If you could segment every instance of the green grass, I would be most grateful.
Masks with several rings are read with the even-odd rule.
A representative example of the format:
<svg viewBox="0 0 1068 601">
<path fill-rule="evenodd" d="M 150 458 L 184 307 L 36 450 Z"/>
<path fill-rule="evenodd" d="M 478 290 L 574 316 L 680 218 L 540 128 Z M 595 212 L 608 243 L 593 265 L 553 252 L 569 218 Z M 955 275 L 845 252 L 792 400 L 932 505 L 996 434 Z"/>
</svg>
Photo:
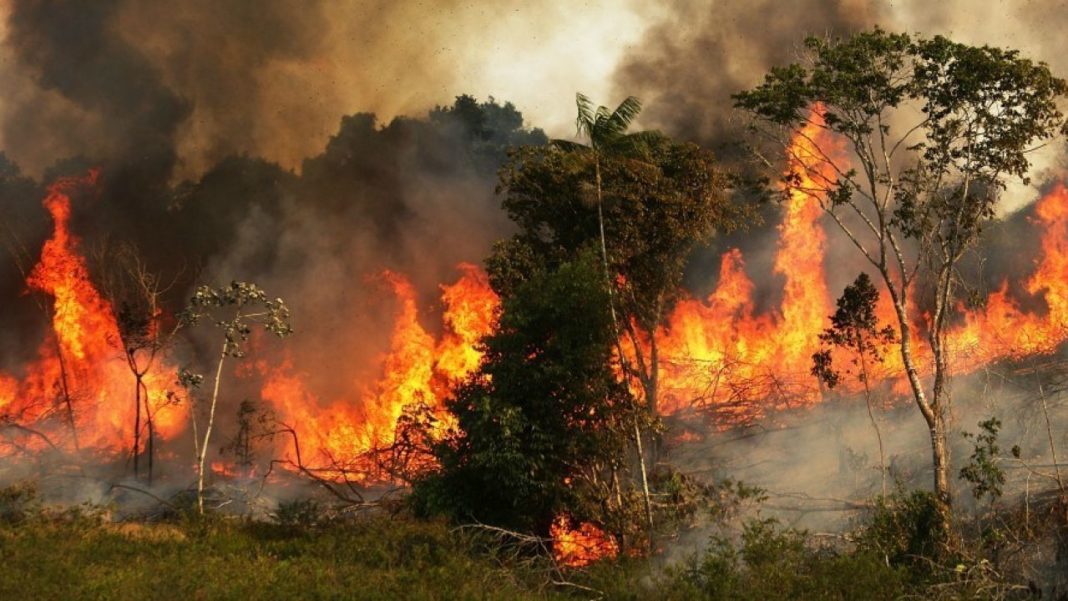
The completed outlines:
<svg viewBox="0 0 1068 601">
<path fill-rule="evenodd" d="M 547 596 L 523 584 L 442 524 L 383 518 L 307 531 L 271 524 L 215 521 L 180 525 L 104 524 L 86 517 L 36 518 L 0 526 L 0 599 L 516 599 L 541 599 Z"/>
<path fill-rule="evenodd" d="M 749 521 L 737 542 L 715 537 L 688 559 L 660 567 L 657 560 L 628 558 L 563 575 L 580 587 L 552 586 L 545 562 L 519 559 L 490 539 L 452 529 L 443 523 L 381 513 L 361 519 L 320 524 L 296 519 L 279 524 L 216 517 L 159 523 L 110 523 L 98 517 L 73 511 L 57 514 L 24 502 L 28 495 L 17 492 L 0 498 L 0 600 L 15 599 L 184 599 L 414 599 L 562 599 L 764 601 L 804 599 L 839 600 L 889 600 L 903 597 L 949 599 L 1008 598 L 987 587 L 989 580 L 968 581 L 954 571 L 946 578 L 911 569 L 906 562 L 894 567 L 868 542 L 847 553 L 813 546 L 803 533 L 781 527 L 770 521 Z M 880 528 L 868 529 L 884 549 L 899 544 L 898 525 L 880 522 Z"/>
</svg>

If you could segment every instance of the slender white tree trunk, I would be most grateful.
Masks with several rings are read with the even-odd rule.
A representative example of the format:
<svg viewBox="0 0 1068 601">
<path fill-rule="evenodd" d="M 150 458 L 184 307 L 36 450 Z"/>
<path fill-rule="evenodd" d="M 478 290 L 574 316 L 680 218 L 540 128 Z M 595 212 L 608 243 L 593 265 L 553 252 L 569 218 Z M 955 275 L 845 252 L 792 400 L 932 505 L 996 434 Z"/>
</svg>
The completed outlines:
<svg viewBox="0 0 1068 601">
<path fill-rule="evenodd" d="M 224 365 L 226 354 L 226 346 L 224 343 L 224 349 L 220 356 L 217 366 L 211 402 L 209 412 L 209 417 L 205 429 L 203 441 L 199 446 L 198 475 L 197 496 L 198 510 L 202 516 L 204 512 L 204 484 L 205 462 L 211 436 L 216 409 L 222 371 Z"/>
</svg>

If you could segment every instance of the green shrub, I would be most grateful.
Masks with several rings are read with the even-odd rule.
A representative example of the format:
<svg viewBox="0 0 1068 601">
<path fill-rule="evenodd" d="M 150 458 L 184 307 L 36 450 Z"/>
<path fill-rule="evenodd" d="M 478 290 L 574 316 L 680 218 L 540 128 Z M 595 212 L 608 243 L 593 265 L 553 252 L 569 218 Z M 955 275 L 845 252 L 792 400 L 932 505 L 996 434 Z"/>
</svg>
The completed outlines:
<svg viewBox="0 0 1068 601">
<path fill-rule="evenodd" d="M 24 520 L 39 509 L 36 483 L 26 481 L 13 484 L 0 489 L 0 524 L 15 524 Z"/>
<path fill-rule="evenodd" d="M 930 575 L 930 565 L 944 554 L 943 542 L 949 535 L 943 530 L 936 497 L 928 491 L 915 491 L 908 493 L 901 492 L 878 500 L 867 524 L 857 534 L 859 549 L 873 553 L 882 558 L 887 565 L 906 568 L 919 578 L 924 579 Z"/>
</svg>

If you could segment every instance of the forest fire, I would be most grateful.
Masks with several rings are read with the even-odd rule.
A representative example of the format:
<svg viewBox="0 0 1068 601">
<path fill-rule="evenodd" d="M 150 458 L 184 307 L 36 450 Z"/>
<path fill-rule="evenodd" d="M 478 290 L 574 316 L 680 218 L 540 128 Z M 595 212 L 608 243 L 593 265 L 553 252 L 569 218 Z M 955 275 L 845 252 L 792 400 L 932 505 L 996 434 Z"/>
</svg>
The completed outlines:
<svg viewBox="0 0 1068 601">
<path fill-rule="evenodd" d="M 44 204 L 54 221 L 54 234 L 44 244 L 39 261 L 26 280 L 30 290 L 44 294 L 53 329 L 39 347 L 37 360 L 26 366 L 20 379 L 0 374 L 0 407 L 4 421 L 26 427 L 7 441 L 16 449 L 38 450 L 47 444 L 76 450 L 85 449 L 115 454 L 129 449 L 135 413 L 140 409 L 133 404 L 133 377 L 125 360 L 119 328 L 111 307 L 92 284 L 85 260 L 78 250 L 78 240 L 69 230 L 72 191 L 96 185 L 99 173 L 91 170 L 85 177 L 60 179 L 50 186 Z M 163 439 L 171 438 L 184 428 L 185 408 L 170 403 L 166 393 L 176 379 L 176 370 L 165 365 L 144 375 L 146 391 L 142 409 L 151 420 L 155 435 Z"/>
<path fill-rule="evenodd" d="M 824 132 L 820 110 L 814 110 L 809 124 L 794 136 L 787 169 L 798 176 L 785 203 L 773 271 L 785 279 L 782 305 L 775 314 L 754 315 L 753 283 L 745 273 L 742 253 L 736 249 L 723 254 L 718 285 L 705 302 L 694 299 L 681 301 L 658 339 L 664 356 L 669 357 L 662 376 L 664 392 L 663 408 L 671 413 L 697 404 L 725 406 L 742 399 L 810 397 L 816 381 L 807 377 L 813 353 L 832 307 L 832 296 L 823 277 L 827 240 L 819 221 L 823 212 L 813 195 L 836 178 L 819 153 L 845 154 L 841 144 Z M 751 407 L 740 410 L 750 417 Z"/>
<path fill-rule="evenodd" d="M 477 348 L 478 340 L 492 331 L 498 302 L 483 274 L 474 264 L 460 264 L 461 277 L 455 284 L 442 286 L 444 334 L 438 342 L 419 323 L 414 288 L 403 275 L 387 272 L 382 276 L 395 295 L 398 305 L 390 348 L 382 358 L 383 374 L 370 391 L 357 389 L 351 394 L 363 402 L 341 399 L 324 406 L 306 387 L 290 361 L 268 372 L 261 393 L 277 413 L 281 422 L 292 425 L 297 440 L 312 452 L 313 457 L 300 459 L 319 466 L 326 466 L 335 475 L 351 473 L 359 478 L 376 471 L 367 459 L 368 453 L 393 445 L 399 420 L 405 412 L 426 409 L 433 415 L 438 433 L 446 427 L 447 417 L 442 411 L 442 403 L 452 387 L 477 368 L 481 356 Z"/>
<path fill-rule="evenodd" d="M 970 3 L 786 2 L 469 3 L 201 2 L 0 0 L 0 370 L 0 599 L 384 597 L 670 599 L 1062 598 L 1068 588 L 1068 327 L 1068 45 L 1053 2 L 1001 3 L 977 22 Z"/>
<path fill-rule="evenodd" d="M 833 303 L 823 265 L 828 243 L 819 221 L 822 212 L 811 191 L 821 184 L 802 178 L 786 200 L 774 266 L 785 283 L 780 309 L 760 315 L 754 311 L 753 285 L 740 250 L 731 249 L 722 256 L 718 285 L 706 300 L 688 299 L 680 303 L 658 336 L 664 362 L 662 374 L 663 408 L 669 413 L 699 406 L 716 408 L 721 414 L 744 422 L 772 409 L 818 403 L 821 393 L 810 373 L 811 358 Z M 391 447 L 403 416 L 422 409 L 432 416 L 439 434 L 448 426 L 441 406 L 454 385 L 479 367 L 478 339 L 491 332 L 499 302 L 480 268 L 466 263 L 459 266 L 461 278 L 441 288 L 443 332 L 438 340 L 420 324 L 415 289 L 403 274 L 386 271 L 381 277 L 398 302 L 389 350 L 381 358 L 381 377 L 370 387 L 353 383 L 350 394 L 327 402 L 309 389 L 298 362 L 292 356 L 271 367 L 260 361 L 261 397 L 296 437 L 303 450 L 302 462 L 334 474 L 375 472 L 367 454 Z M 39 347 L 39 357 L 19 376 L 0 373 L 0 407 L 7 422 L 30 428 L 9 441 L 18 449 L 39 450 L 49 444 L 117 453 L 129 449 L 135 409 L 131 400 L 132 377 L 122 357 L 121 338 L 112 308 L 93 286 L 76 238 L 69 230 L 70 192 L 96 184 L 96 171 L 81 179 L 61 179 L 52 185 L 44 202 L 54 220 L 54 230 L 26 284 L 47 297 L 53 332 Z M 961 309 L 961 324 L 949 334 L 957 369 L 968 372 L 998 360 L 1052 352 L 1068 337 L 1068 192 L 1058 184 L 1037 204 L 1035 224 L 1043 240 L 1034 273 L 1023 284 L 1028 293 L 1044 298 L 1048 312 L 1026 312 L 1009 294 L 1007 281 L 977 309 Z M 169 440 L 186 427 L 188 408 L 170 403 L 166 391 L 175 387 L 176 369 L 164 363 L 145 374 L 148 395 L 141 410 L 152 417 L 156 437 Z M 813 143 L 833 148 L 817 121 L 794 137 L 793 161 L 814 157 Z M 881 368 L 886 377 L 898 378 L 901 359 L 889 351 Z M 893 315 L 884 303 L 879 315 L 888 324 Z M 812 171 L 795 164 L 790 168 L 802 174 Z M 807 177 L 831 178 L 833 174 L 817 172 Z M 857 389 L 858 383 L 845 381 L 847 389 Z"/>
<path fill-rule="evenodd" d="M 819 336 L 832 309 L 824 262 L 827 239 L 818 221 L 822 213 L 818 201 L 805 191 L 827 186 L 802 179 L 786 201 L 774 271 L 785 278 L 783 301 L 777 312 L 754 315 L 753 283 L 745 273 L 742 253 L 734 248 L 723 255 L 718 285 L 704 302 L 694 299 L 684 300 L 677 307 L 659 338 L 664 360 L 662 405 L 668 413 L 701 406 L 714 408 L 727 421 L 748 421 L 774 408 L 811 405 L 821 400 L 821 391 L 811 373 L 811 355 L 819 349 Z M 1030 295 L 1041 296 L 1049 309 L 1043 313 L 1028 313 L 1009 294 L 1008 280 L 976 309 L 960 308 L 960 324 L 947 335 L 955 371 L 968 374 L 992 362 L 1054 352 L 1068 337 L 1068 192 L 1060 182 L 1037 203 L 1035 225 L 1040 231 L 1041 252 L 1024 287 Z M 810 143 L 818 138 L 823 152 L 837 147 L 814 122 L 796 135 L 790 155 L 801 161 L 816 157 Z M 892 348 L 884 348 L 882 364 L 875 368 L 876 376 L 898 392 L 905 389 L 901 359 Z M 885 292 L 876 310 L 882 325 L 897 323 Z M 809 165 L 799 171 L 832 181 L 834 176 Z M 919 334 L 914 327 L 914 348 L 919 349 L 921 363 L 928 362 Z M 846 391 L 860 391 L 861 383 L 854 377 L 842 382 Z"/>
</svg>

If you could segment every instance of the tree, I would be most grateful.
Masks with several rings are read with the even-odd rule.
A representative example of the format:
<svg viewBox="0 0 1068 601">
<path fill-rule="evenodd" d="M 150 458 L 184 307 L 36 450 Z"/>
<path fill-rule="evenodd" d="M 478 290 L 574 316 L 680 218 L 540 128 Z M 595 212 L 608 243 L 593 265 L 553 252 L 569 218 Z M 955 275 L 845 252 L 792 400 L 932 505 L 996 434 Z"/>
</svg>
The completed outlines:
<svg viewBox="0 0 1068 601">
<path fill-rule="evenodd" d="M 225 287 L 215 288 L 206 285 L 198 287 L 182 318 L 183 324 L 194 325 L 204 318 L 214 319 L 213 324 L 223 332 L 223 339 L 216 364 L 206 426 L 201 440 L 197 431 L 196 416 L 193 412 L 193 423 L 196 459 L 198 468 L 197 495 L 198 511 L 203 514 L 205 461 L 212 433 L 218 400 L 223 368 L 227 358 L 241 359 L 245 354 L 245 346 L 252 331 L 252 324 L 259 324 L 268 332 L 283 338 L 292 332 L 289 322 L 289 311 L 282 299 L 269 300 L 264 291 L 254 284 L 236 281 Z M 199 384 L 203 377 L 183 371 L 181 382 L 186 386 Z"/>
<path fill-rule="evenodd" d="M 588 141 L 588 145 L 562 140 L 552 140 L 554 145 L 569 152 L 578 154 L 592 163 L 594 168 L 594 187 L 601 254 L 609 297 L 609 305 L 615 331 L 619 334 L 615 305 L 612 295 L 612 280 L 605 235 L 603 208 L 603 191 L 601 165 L 608 158 L 641 156 L 643 144 L 650 136 L 648 132 L 626 133 L 630 126 L 641 110 L 641 103 L 635 96 L 627 97 L 613 112 L 603 105 L 594 108 L 592 102 L 584 94 L 576 93 L 577 116 L 576 121 L 577 134 Z"/>
<path fill-rule="evenodd" d="M 246 476 L 250 476 L 253 471 L 253 465 L 256 458 L 256 454 L 253 444 L 256 439 L 269 437 L 272 431 L 268 426 L 275 420 L 272 412 L 262 409 L 256 401 L 246 398 L 240 402 L 236 415 L 237 431 L 232 439 L 221 448 L 221 453 L 232 455 L 240 472 Z"/>
<path fill-rule="evenodd" d="M 642 392 L 643 405 L 654 421 L 658 415 L 659 351 L 655 333 L 680 297 L 684 265 L 694 247 L 718 230 L 737 227 L 744 212 L 727 198 L 728 177 L 716 167 L 712 154 L 694 145 L 676 143 L 658 132 L 626 133 L 642 105 L 630 97 L 613 112 L 605 107 L 594 108 L 585 96 L 577 95 L 579 134 L 587 139 L 588 145 L 556 140 L 551 146 L 523 147 L 513 152 L 500 174 L 499 190 L 505 195 L 503 206 L 521 230 L 509 241 L 499 244 L 490 260 L 491 281 L 500 294 L 505 294 L 541 264 L 551 267 L 572 259 L 585 250 L 596 248 L 600 257 L 620 372 Z M 648 490 L 644 448 L 639 453 L 643 489 Z M 641 447 L 643 433 L 634 431 L 635 445 Z M 652 530 L 652 506 L 647 502 L 647 519 Z"/>
<path fill-rule="evenodd" d="M 846 287 L 836 303 L 836 311 L 831 317 L 831 326 L 820 335 L 820 339 L 826 346 L 845 349 L 852 355 L 851 362 L 860 371 L 855 375 L 863 385 L 868 415 L 876 435 L 879 450 L 881 491 L 884 498 L 887 494 L 886 480 L 887 468 L 884 447 L 881 432 L 874 414 L 871 376 L 869 362 L 882 360 L 882 349 L 894 341 L 894 330 L 889 325 L 880 329 L 875 310 L 879 295 L 867 273 L 861 273 L 852 284 Z M 834 367 L 831 348 L 824 348 L 814 354 L 812 373 L 830 388 L 834 389 L 841 380 L 841 372 Z"/>
<path fill-rule="evenodd" d="M 153 406 L 145 378 L 162 356 L 182 325 L 180 320 L 167 320 L 161 302 L 171 286 L 162 283 L 160 276 L 150 270 L 137 248 L 133 244 L 106 240 L 94 249 L 93 258 L 98 276 L 98 287 L 111 305 L 116 317 L 121 346 L 128 367 L 134 379 L 134 423 L 131 452 L 135 479 L 140 477 L 140 465 L 143 454 L 147 460 L 147 481 L 151 483 L 154 471 L 155 445 L 155 413 L 161 408 L 159 403 Z M 161 403 L 172 402 L 169 398 Z"/>
<path fill-rule="evenodd" d="M 945 338 L 960 283 L 956 267 L 963 254 L 974 245 L 985 223 L 994 217 L 996 203 L 1009 178 L 1026 179 L 1032 150 L 1065 130 L 1065 120 L 1056 103 L 1068 90 L 1064 81 L 1053 76 L 1046 65 L 1021 58 L 1017 51 L 964 45 L 939 36 L 927 39 L 875 30 L 844 39 L 809 38 L 805 44 L 805 63 L 773 68 L 761 85 L 735 95 L 736 105 L 753 116 L 753 130 L 784 146 L 812 183 L 806 189 L 880 276 L 894 306 L 901 355 L 914 399 L 929 429 L 932 448 L 933 485 L 946 533 L 952 517 L 946 421 L 950 370 Z M 924 286 L 930 318 L 923 324 L 913 323 L 912 288 Z M 922 335 L 932 359 L 931 380 L 925 383 L 913 341 Z M 850 156 L 841 159 L 830 145 L 844 139 Z M 805 138 L 806 156 L 788 142 L 794 134 Z M 797 172 L 786 175 L 786 182 L 795 186 L 803 180 Z M 812 136 L 807 131 L 829 132 L 832 136 Z"/>
<path fill-rule="evenodd" d="M 635 410 L 629 392 L 612 370 L 614 343 L 603 280 L 592 249 L 570 262 L 534 273 L 511 294 L 504 298 L 497 330 L 484 341 L 484 361 L 480 371 L 457 390 L 445 405 L 455 420 L 455 429 L 432 448 L 441 468 L 416 480 L 414 495 L 417 505 L 428 511 L 447 513 L 460 520 L 470 520 L 546 535 L 555 516 L 565 512 L 579 519 L 605 524 L 620 533 L 630 521 L 619 516 L 634 504 L 620 483 L 619 474 L 626 470 L 625 454 Z"/>
</svg>

